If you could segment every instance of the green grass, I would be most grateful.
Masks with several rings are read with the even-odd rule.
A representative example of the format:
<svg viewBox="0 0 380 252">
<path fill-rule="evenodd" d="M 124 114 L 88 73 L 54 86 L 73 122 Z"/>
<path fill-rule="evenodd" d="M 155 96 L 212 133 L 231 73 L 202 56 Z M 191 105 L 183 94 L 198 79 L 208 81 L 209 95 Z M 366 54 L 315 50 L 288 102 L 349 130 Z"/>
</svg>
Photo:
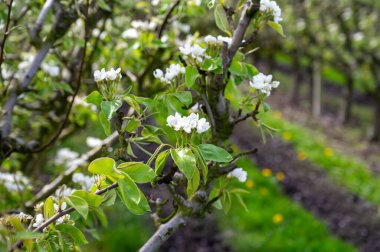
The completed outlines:
<svg viewBox="0 0 380 252">
<path fill-rule="evenodd" d="M 227 242 L 233 245 L 236 251 L 290 251 L 294 252 L 301 251 L 357 251 L 354 247 L 336 238 L 330 234 L 325 224 L 321 221 L 315 218 L 298 204 L 291 201 L 281 192 L 277 183 L 275 174 L 268 176 L 264 176 L 248 159 L 244 158 L 238 161 L 238 166 L 244 168 L 248 173 L 247 189 L 250 193 L 244 200 L 249 210 L 248 212 L 244 211 L 238 204 L 234 204 L 227 215 L 221 212 L 218 214 L 220 226 L 228 237 Z M 274 219 L 276 217 L 282 216 L 283 220 L 275 223 Z M 252 188 L 252 181 L 254 184 Z"/>
<path fill-rule="evenodd" d="M 270 112 L 261 116 L 261 119 L 267 124 L 279 130 L 276 134 L 281 137 L 286 141 L 290 142 L 294 145 L 294 149 L 299 153 L 300 160 L 305 158 L 327 171 L 329 176 L 341 185 L 347 188 L 347 189 L 365 199 L 377 204 L 380 204 L 380 178 L 374 175 L 366 164 L 350 156 L 339 153 L 328 146 L 328 142 L 324 135 L 317 132 L 306 129 L 294 123 L 288 122 L 286 119 L 282 118 L 280 113 L 274 113 Z"/>
</svg>

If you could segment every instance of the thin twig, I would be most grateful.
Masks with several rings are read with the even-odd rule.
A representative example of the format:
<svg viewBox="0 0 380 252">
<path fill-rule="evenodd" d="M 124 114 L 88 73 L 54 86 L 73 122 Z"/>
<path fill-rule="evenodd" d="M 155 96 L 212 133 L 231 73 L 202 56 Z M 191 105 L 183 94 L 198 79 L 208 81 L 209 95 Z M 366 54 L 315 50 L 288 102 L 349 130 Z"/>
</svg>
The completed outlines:
<svg viewBox="0 0 380 252">
<path fill-rule="evenodd" d="M 171 16 L 176 7 L 179 5 L 180 1 L 181 0 L 177 0 L 168 11 L 166 14 L 162 24 L 161 25 L 158 31 L 157 35 L 159 39 L 162 37 L 163 33 L 164 30 L 167 23 L 168 23 L 169 19 Z"/>
<path fill-rule="evenodd" d="M 37 37 L 42 28 L 42 26 L 49 11 L 53 5 L 53 4 L 55 0 L 47 0 L 44 5 L 38 17 L 35 25 L 34 28 L 30 30 L 31 41 L 36 40 Z"/>
<path fill-rule="evenodd" d="M 90 37 L 89 33 L 88 16 L 88 9 L 86 9 L 85 18 L 85 26 L 84 45 L 82 51 L 82 56 L 80 61 L 79 70 L 76 78 L 76 82 L 77 84 L 74 93 L 72 97 L 72 100 L 66 112 L 65 117 L 63 121 L 58 130 L 52 138 L 45 144 L 36 149 L 35 149 L 30 152 L 35 153 L 40 152 L 45 150 L 57 140 L 61 134 L 67 123 L 76 97 L 80 89 L 82 82 L 82 74 L 84 67 L 88 42 Z"/>
<path fill-rule="evenodd" d="M 10 22 L 11 16 L 12 7 L 13 3 L 13 0 L 10 0 L 10 2 L 8 5 L 7 21 L 6 24 L 4 33 L 3 38 L 0 45 L 0 83 L 3 83 L 2 69 L 2 65 L 4 58 L 4 53 L 5 43 L 8 36 Z"/>
</svg>

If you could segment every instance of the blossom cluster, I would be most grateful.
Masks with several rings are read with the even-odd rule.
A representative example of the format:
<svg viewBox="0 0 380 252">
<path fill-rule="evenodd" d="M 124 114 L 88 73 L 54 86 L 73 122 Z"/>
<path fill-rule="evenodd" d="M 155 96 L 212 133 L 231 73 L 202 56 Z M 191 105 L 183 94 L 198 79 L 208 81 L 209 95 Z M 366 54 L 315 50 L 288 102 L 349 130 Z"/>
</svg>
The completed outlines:
<svg viewBox="0 0 380 252">
<path fill-rule="evenodd" d="M 206 49 L 203 48 L 197 44 L 194 44 L 192 45 L 188 43 L 183 46 L 184 47 L 179 47 L 180 52 L 184 55 L 194 59 L 199 62 L 203 62 L 203 59 L 206 58 L 211 58 L 206 54 L 205 53 Z"/>
<path fill-rule="evenodd" d="M 0 184 L 1 184 L 10 192 L 15 192 L 24 190 L 29 183 L 29 180 L 19 172 L 17 172 L 13 174 L 11 173 L 0 173 Z"/>
<path fill-rule="evenodd" d="M 77 160 L 79 156 L 79 153 L 73 151 L 68 148 L 63 148 L 59 150 L 58 151 L 55 160 L 54 160 L 56 165 L 64 165 L 68 167 L 73 165 L 76 164 Z"/>
<path fill-rule="evenodd" d="M 276 23 L 278 23 L 282 21 L 284 19 L 281 17 L 282 13 L 281 9 L 279 6 L 275 1 L 269 0 L 261 0 L 260 3 L 260 11 L 268 13 L 273 15 L 274 19 L 272 20 Z"/>
<path fill-rule="evenodd" d="M 177 111 L 174 116 L 172 115 L 168 116 L 167 119 L 167 125 L 177 131 L 183 130 L 187 133 L 191 133 L 193 130 L 200 134 L 206 131 L 210 128 L 210 126 L 209 122 L 207 122 L 205 118 L 203 118 L 199 119 L 199 114 L 193 113 L 186 117 L 182 117 Z"/>
<path fill-rule="evenodd" d="M 258 73 L 260 74 L 255 75 L 251 81 L 250 82 L 250 86 L 258 90 L 262 93 L 267 94 L 265 95 L 270 96 L 272 89 L 277 88 L 280 84 L 280 82 L 278 81 L 272 81 L 272 75 L 265 75 L 262 73 Z"/>
<path fill-rule="evenodd" d="M 161 80 L 161 81 L 169 84 L 175 78 L 181 74 L 184 74 L 185 72 L 185 68 L 178 64 L 171 64 L 166 70 L 165 75 L 164 72 L 160 69 L 156 69 L 153 73 L 154 77 Z"/>
<path fill-rule="evenodd" d="M 120 74 L 121 69 L 119 68 L 116 69 L 112 68 L 111 69 L 107 71 L 103 68 L 100 70 L 96 70 L 94 73 L 94 78 L 95 82 L 100 82 L 105 80 L 108 81 L 120 80 L 122 77 L 121 72 Z"/>
<path fill-rule="evenodd" d="M 237 178 L 239 181 L 243 183 L 244 182 L 247 180 L 247 172 L 245 171 L 241 168 L 235 168 L 234 170 L 229 173 L 228 173 L 227 177 L 232 178 Z"/>
<path fill-rule="evenodd" d="M 38 213 L 35 218 L 34 223 L 31 225 L 36 228 L 42 225 L 46 219 L 45 219 L 43 214 L 42 213 Z M 54 204 L 53 206 L 56 213 L 63 211 L 67 208 L 67 204 L 68 203 L 64 202 L 63 203 L 59 205 L 55 203 Z M 70 215 L 68 214 L 66 214 L 56 220 L 55 224 L 60 224 L 68 222 L 70 219 Z"/>
<path fill-rule="evenodd" d="M 218 45 L 222 45 L 224 42 L 230 45 L 232 41 L 232 38 L 228 37 L 220 36 L 215 37 L 211 35 L 207 35 L 204 39 L 205 42 L 211 44 Z"/>
<path fill-rule="evenodd" d="M 101 139 L 89 136 L 89 137 L 86 138 L 86 143 L 88 147 L 93 148 L 103 144 L 103 141 Z"/>
<path fill-rule="evenodd" d="M 91 191 L 91 189 L 94 183 L 94 179 L 92 177 L 84 175 L 83 173 L 74 173 L 72 177 L 73 184 L 74 183 L 79 184 L 82 188 L 82 189 L 87 191 Z"/>
</svg>

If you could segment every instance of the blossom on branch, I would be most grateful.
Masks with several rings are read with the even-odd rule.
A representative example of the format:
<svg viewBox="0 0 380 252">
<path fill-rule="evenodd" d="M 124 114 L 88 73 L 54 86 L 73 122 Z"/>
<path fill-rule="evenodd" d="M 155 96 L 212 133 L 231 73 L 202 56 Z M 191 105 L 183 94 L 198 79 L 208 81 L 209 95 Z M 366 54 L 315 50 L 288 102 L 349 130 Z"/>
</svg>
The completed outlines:
<svg viewBox="0 0 380 252">
<path fill-rule="evenodd" d="M 272 81 L 272 75 L 265 75 L 262 73 L 260 73 L 253 77 L 253 78 L 250 82 L 250 86 L 256 89 L 260 92 L 265 94 L 268 96 L 270 96 L 271 92 L 272 89 L 277 88 L 280 84 L 280 82 L 278 81 Z"/>
<path fill-rule="evenodd" d="M 235 168 L 234 170 L 229 173 L 228 173 L 227 177 L 231 178 L 233 177 L 238 179 L 240 183 L 241 181 L 242 183 L 246 181 L 247 179 L 247 172 L 245 171 L 241 168 Z"/>
<path fill-rule="evenodd" d="M 167 119 L 167 125 L 172 128 L 176 131 L 178 131 L 182 130 L 189 134 L 192 133 L 193 130 L 200 134 L 206 132 L 210 127 L 209 121 L 208 123 L 205 118 L 203 118 L 199 119 L 199 114 L 193 113 L 192 113 L 187 117 L 183 117 L 177 112 L 174 116 L 172 115 L 168 116 Z"/>
<path fill-rule="evenodd" d="M 281 9 L 279 6 L 275 1 L 267 0 L 261 0 L 260 3 L 260 11 L 273 15 L 273 21 L 276 23 L 278 23 L 282 21 L 284 19 L 281 17 L 282 13 Z"/>
</svg>

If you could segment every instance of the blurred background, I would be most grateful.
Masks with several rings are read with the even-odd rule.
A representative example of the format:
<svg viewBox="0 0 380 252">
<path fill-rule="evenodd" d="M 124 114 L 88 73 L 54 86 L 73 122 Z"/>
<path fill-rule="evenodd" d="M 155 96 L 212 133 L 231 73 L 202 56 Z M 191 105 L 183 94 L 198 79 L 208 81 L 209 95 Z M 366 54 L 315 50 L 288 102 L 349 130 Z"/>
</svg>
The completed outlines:
<svg viewBox="0 0 380 252">
<path fill-rule="evenodd" d="M 264 140 L 252 121 L 240 125 L 230 140 L 236 148 L 245 149 L 255 145 L 259 150 L 255 156 L 241 159 L 238 165 L 248 171 L 248 179 L 244 186 L 250 193 L 244 197 L 248 209 L 233 203 L 228 213 L 216 211 L 202 220 L 194 219 L 182 230 L 167 242 L 162 251 L 380 251 L 380 4 L 379 0 L 346 0 L 330 1 L 308 0 L 276 0 L 282 9 L 285 39 L 267 27 L 262 30 L 246 55 L 260 72 L 271 75 L 282 84 L 267 100 L 272 109 L 261 116 L 261 120 L 276 130 Z M 113 14 L 107 13 L 93 28 L 92 46 L 97 48 L 90 57 L 91 63 L 87 65 L 88 82 L 81 92 L 82 97 L 94 88 L 90 72 L 106 65 L 114 64 L 129 70 L 125 73 L 133 82 L 133 74 L 146 64 L 143 59 L 158 42 L 151 39 L 149 28 L 142 30 L 133 26 L 132 20 L 154 22 L 153 14 L 162 15 L 174 1 L 117 1 L 109 7 Z M 58 144 L 44 155 L 32 154 L 25 157 L 18 153 L 5 160 L 1 168 L 3 172 L 20 170 L 32 180 L 39 181 L 35 187 L 40 188 L 53 174 L 66 168 L 57 159 L 58 152 L 64 149 L 76 157 L 92 146 L 87 137 L 106 138 L 94 112 L 78 98 L 75 111 L 70 118 L 72 124 Z M 149 216 L 133 216 L 120 204 L 105 210 L 109 220 L 107 227 L 91 231 L 90 244 L 85 246 L 84 251 L 134 251 L 142 245 L 155 230 Z M 192 36 L 201 37 L 210 34 L 216 36 L 220 34 L 214 23 L 212 11 L 207 10 L 206 1 L 189 1 L 191 8 L 186 9 L 186 15 L 176 17 L 165 41 L 185 40 Z M 18 35 L 10 37 L 9 53 L 13 51 L 15 58 L 4 64 L 4 78 L 13 71 L 22 71 L 22 62 L 30 62 L 27 52 L 17 55 L 17 50 L 34 52 L 22 44 L 27 32 L 21 27 L 27 27 L 28 19 L 35 20 L 44 1 L 28 1 L 15 3 L 15 14 L 22 15 L 26 5 L 29 9 L 17 25 Z M 60 120 L 64 106 L 56 107 L 57 113 L 46 119 L 46 110 L 36 114 L 26 103 L 16 111 L 16 125 L 26 138 L 30 135 L 43 135 L 51 132 Z M 69 50 L 72 45 L 81 42 L 78 34 L 81 30 L 80 24 L 73 24 L 61 43 L 47 60 L 61 69 L 65 68 L 65 60 L 76 53 Z M 36 77 L 42 84 L 36 88 L 43 99 L 48 99 L 48 88 L 53 84 L 62 91 L 58 99 L 66 100 L 73 88 L 56 80 L 54 74 L 46 74 L 47 70 Z M 19 198 L 4 186 L 0 190 L 0 211 L 8 209 L 11 204 L 18 202 Z M 153 82 L 153 76 L 146 74 L 141 82 L 148 83 Z M 157 66 L 170 59 L 167 54 L 157 60 Z M 1 10 L 1 29 L 3 29 L 6 11 Z M 152 84 L 144 90 L 148 95 L 155 88 Z M 36 101 L 33 93 L 25 101 Z M 237 92 L 246 92 L 243 85 Z"/>
</svg>

